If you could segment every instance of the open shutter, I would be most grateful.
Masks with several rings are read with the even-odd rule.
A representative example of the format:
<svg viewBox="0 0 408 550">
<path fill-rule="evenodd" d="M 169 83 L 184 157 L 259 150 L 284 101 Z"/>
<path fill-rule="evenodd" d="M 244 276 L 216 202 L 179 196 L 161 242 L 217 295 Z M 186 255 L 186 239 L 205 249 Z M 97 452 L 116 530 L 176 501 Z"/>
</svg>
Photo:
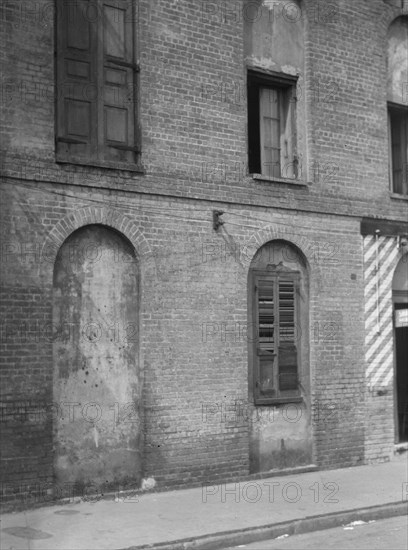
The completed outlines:
<svg viewBox="0 0 408 550">
<path fill-rule="evenodd" d="M 280 137 L 281 131 L 281 122 L 280 118 L 281 110 L 280 104 L 281 102 L 280 91 L 275 88 L 271 88 L 261 87 L 259 92 L 260 112 L 260 133 L 261 155 L 261 173 L 267 176 L 274 177 L 281 177 L 281 168 L 280 164 L 281 154 L 281 141 Z"/>
<path fill-rule="evenodd" d="M 281 134 L 280 138 L 281 142 L 281 173 L 284 178 L 293 178 L 297 177 L 297 173 L 296 142 L 295 106 L 294 87 L 290 86 L 282 91 L 281 112 Z"/>
<path fill-rule="evenodd" d="M 392 157 L 392 167 L 393 191 L 396 193 L 402 194 L 403 190 L 403 184 L 402 179 L 403 171 L 402 148 L 403 125 L 401 123 L 401 113 L 393 109 L 390 114 L 391 141 Z"/>
<path fill-rule="evenodd" d="M 259 87 L 248 77 L 247 97 L 248 119 L 248 163 L 249 173 L 254 174 L 261 174 L 260 143 L 260 126 L 259 103 Z"/>
<path fill-rule="evenodd" d="M 100 131 L 99 137 L 102 150 L 101 155 L 107 160 L 130 162 L 136 162 L 136 156 L 139 151 L 137 136 L 138 134 L 135 122 L 136 87 L 137 82 L 136 75 L 138 68 L 135 63 L 134 52 L 134 30 L 133 3 L 126 0 L 103 1 L 103 69 L 102 82 L 104 93 L 102 110 L 103 126 Z"/>
<path fill-rule="evenodd" d="M 95 19 L 90 12 L 93 8 L 88 0 L 58 0 L 57 7 L 57 113 L 57 125 L 56 148 L 59 158 L 85 157 L 94 156 L 96 149 L 97 105 L 96 66 L 96 44 Z"/>
<path fill-rule="evenodd" d="M 291 278 L 279 278 L 278 283 L 279 303 L 278 303 L 279 337 L 278 359 L 279 367 L 279 388 L 280 392 L 291 391 L 298 391 L 298 367 L 297 344 L 296 309 L 296 301 L 297 287 L 296 281 Z"/>
<path fill-rule="evenodd" d="M 403 181 L 404 194 L 408 196 L 408 112 L 405 112 L 403 119 L 403 136 L 402 138 L 404 143 L 403 158 L 403 173 L 402 177 Z"/>
</svg>

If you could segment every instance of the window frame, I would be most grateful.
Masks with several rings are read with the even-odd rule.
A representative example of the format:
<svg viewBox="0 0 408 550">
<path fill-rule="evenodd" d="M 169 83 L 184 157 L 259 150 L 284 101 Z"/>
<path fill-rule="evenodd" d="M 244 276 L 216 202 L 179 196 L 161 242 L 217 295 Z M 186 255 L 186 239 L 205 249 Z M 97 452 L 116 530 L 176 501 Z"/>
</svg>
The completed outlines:
<svg viewBox="0 0 408 550">
<path fill-rule="evenodd" d="M 272 405 L 303 401 L 300 378 L 301 370 L 301 335 L 298 331 L 301 317 L 300 310 L 300 296 L 301 272 L 288 269 L 277 269 L 251 269 L 250 276 L 251 308 L 252 312 L 251 319 L 251 333 L 252 381 L 252 392 L 254 405 Z M 279 291 L 276 292 L 280 280 L 289 280 L 294 282 L 294 327 L 296 354 L 297 359 L 296 364 L 297 390 L 280 390 L 278 380 L 279 380 L 280 334 L 279 304 Z M 278 299 L 274 298 L 274 361 L 273 372 L 274 384 L 276 388 L 275 395 L 268 397 L 262 396 L 260 390 L 260 359 L 261 355 L 259 344 L 259 321 L 258 298 L 258 284 L 260 280 L 267 280 L 273 284 L 274 294 Z"/>
<path fill-rule="evenodd" d="M 393 162 L 394 164 L 393 156 L 392 127 L 391 114 L 403 113 L 407 118 L 408 123 L 408 105 L 403 105 L 392 102 L 387 102 L 388 131 L 389 166 L 389 180 L 391 193 L 399 197 L 408 198 L 408 127 L 406 130 L 405 143 L 401 143 L 402 174 L 402 192 L 396 191 L 395 187 Z M 405 160 L 404 157 L 404 153 L 405 151 Z M 404 150 L 404 144 L 406 149 Z"/>
<path fill-rule="evenodd" d="M 300 170 L 297 146 L 297 115 L 296 111 L 297 95 L 297 85 L 298 77 L 270 71 L 266 72 L 248 68 L 247 75 L 247 139 L 248 171 L 253 177 L 295 183 L 300 183 Z M 279 95 L 281 104 L 280 111 L 280 119 L 281 127 L 283 122 L 282 113 L 287 110 L 285 125 L 290 127 L 290 137 L 291 161 L 285 164 L 282 160 L 282 151 L 280 152 L 279 167 L 279 175 L 271 175 L 262 168 L 262 130 L 260 89 L 275 89 Z M 285 166 L 291 166 L 293 170 L 293 176 L 288 176 L 283 173 Z M 280 148 L 284 133 L 280 128 Z"/>
<path fill-rule="evenodd" d="M 89 138 L 88 142 L 70 138 L 65 122 L 66 116 L 64 101 L 68 98 L 76 98 L 65 91 L 65 87 L 76 84 L 70 82 L 64 71 L 64 63 L 72 54 L 67 45 L 67 31 L 64 16 L 72 0 L 56 0 L 54 33 L 55 83 L 56 88 L 55 101 L 55 159 L 57 163 L 82 165 L 116 169 L 145 173 L 141 161 L 140 94 L 140 67 L 138 62 L 139 38 L 137 30 L 138 22 L 138 0 L 83 0 L 97 9 L 97 19 L 89 19 L 90 40 L 96 39 L 96 44 L 91 44 L 89 57 L 90 61 L 89 81 L 96 91 L 96 97 L 93 101 Z M 105 93 L 112 84 L 105 81 L 107 68 L 133 71 L 130 86 L 131 92 L 125 98 L 130 98 L 127 128 L 134 128 L 130 132 L 131 140 L 126 144 L 114 142 L 105 135 L 106 114 L 105 109 L 110 106 L 109 100 L 105 98 Z M 123 37 L 123 43 L 130 46 L 131 63 L 105 53 L 105 6 L 124 10 L 124 28 L 131 33 Z M 84 145 L 88 150 L 78 153 L 60 150 L 63 143 Z M 109 149 L 128 151 L 131 159 L 110 158 Z M 78 50 L 78 61 L 82 58 Z M 118 88 L 118 98 L 121 93 Z"/>
</svg>

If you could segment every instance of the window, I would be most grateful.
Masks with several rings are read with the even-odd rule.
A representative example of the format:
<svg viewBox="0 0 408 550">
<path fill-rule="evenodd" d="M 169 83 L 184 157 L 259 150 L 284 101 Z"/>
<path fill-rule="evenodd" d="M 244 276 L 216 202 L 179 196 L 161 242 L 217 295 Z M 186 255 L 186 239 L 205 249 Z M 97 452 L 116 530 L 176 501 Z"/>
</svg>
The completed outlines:
<svg viewBox="0 0 408 550">
<path fill-rule="evenodd" d="M 408 196 L 408 185 L 407 181 L 408 163 L 408 84 L 407 80 L 408 68 L 408 16 L 396 17 L 389 27 L 387 35 L 388 46 L 387 57 L 387 89 L 388 113 L 389 159 L 389 176 L 391 192 L 406 197 Z"/>
<path fill-rule="evenodd" d="M 266 404 L 301 400 L 299 388 L 299 377 L 298 373 L 299 357 L 298 347 L 299 339 L 298 329 L 299 325 L 299 294 L 300 272 L 282 269 L 281 271 L 259 270 L 252 270 L 252 339 L 254 364 L 253 369 L 253 384 L 255 404 Z"/>
<path fill-rule="evenodd" d="M 389 119 L 390 159 L 390 175 L 392 191 L 397 194 L 408 195 L 408 109 L 400 105 L 390 106 L 388 107 Z"/>
<path fill-rule="evenodd" d="M 254 71 L 248 71 L 248 138 L 249 172 L 270 177 L 294 179 L 298 177 L 298 162 L 296 146 L 296 125 L 295 114 L 296 92 L 296 78 L 282 75 L 273 76 L 261 74 Z"/>
<path fill-rule="evenodd" d="M 135 62 L 134 4 L 133 0 L 57 0 L 57 38 L 56 42 L 57 96 L 56 144 L 57 160 L 106 165 L 118 163 L 137 164 L 140 151 L 139 129 L 137 122 L 137 87 L 138 68 Z"/>
</svg>

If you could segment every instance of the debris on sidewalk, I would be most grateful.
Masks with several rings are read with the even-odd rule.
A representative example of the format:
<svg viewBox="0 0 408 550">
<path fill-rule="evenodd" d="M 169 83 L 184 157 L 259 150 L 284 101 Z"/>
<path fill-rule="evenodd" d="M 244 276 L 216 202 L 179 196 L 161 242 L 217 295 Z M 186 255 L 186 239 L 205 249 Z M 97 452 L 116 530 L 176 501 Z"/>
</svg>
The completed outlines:
<svg viewBox="0 0 408 550">
<path fill-rule="evenodd" d="M 353 530 L 355 526 L 357 526 L 361 525 L 375 522 L 375 520 L 365 521 L 360 520 L 356 520 L 356 521 L 351 522 L 343 527 L 344 530 Z"/>
</svg>

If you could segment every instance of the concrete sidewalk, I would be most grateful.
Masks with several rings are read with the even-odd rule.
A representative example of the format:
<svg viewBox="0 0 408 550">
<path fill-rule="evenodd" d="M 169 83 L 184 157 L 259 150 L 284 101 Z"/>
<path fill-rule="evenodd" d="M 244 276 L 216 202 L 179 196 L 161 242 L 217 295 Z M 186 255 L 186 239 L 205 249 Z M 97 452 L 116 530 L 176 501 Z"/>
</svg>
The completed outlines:
<svg viewBox="0 0 408 550">
<path fill-rule="evenodd" d="M 149 493 L 122 499 L 101 500 L 95 503 L 83 502 L 43 507 L 28 511 L 3 514 L 1 520 L 1 550 L 8 550 L 62 550 L 119 549 L 157 546 L 162 549 L 219 548 L 266 539 L 286 533 L 291 534 L 332 527 L 358 519 L 376 519 L 407 513 L 408 487 L 408 458 L 406 453 L 388 463 L 327 471 L 318 471 L 286 476 L 276 476 L 259 480 L 167 492 Z"/>
</svg>

